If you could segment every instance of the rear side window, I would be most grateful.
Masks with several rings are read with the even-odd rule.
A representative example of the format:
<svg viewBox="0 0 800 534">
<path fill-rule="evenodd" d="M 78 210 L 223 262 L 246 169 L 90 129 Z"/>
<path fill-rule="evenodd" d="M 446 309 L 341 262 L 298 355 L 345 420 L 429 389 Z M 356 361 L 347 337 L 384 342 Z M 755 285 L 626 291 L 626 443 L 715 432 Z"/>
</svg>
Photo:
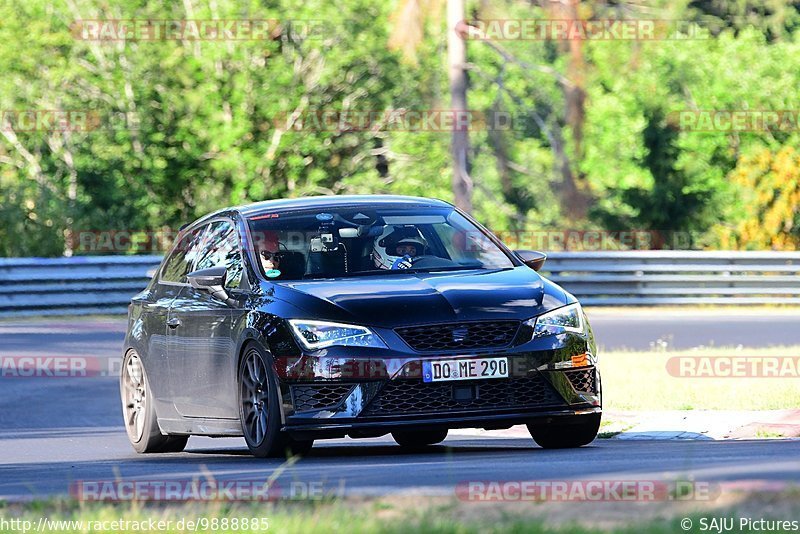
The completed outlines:
<svg viewBox="0 0 800 534">
<path fill-rule="evenodd" d="M 217 221 L 210 225 L 200 241 L 199 251 L 194 269 L 199 270 L 223 266 L 227 269 L 226 287 L 233 289 L 240 287 L 243 274 L 242 256 L 235 227 L 229 221 Z"/>
<path fill-rule="evenodd" d="M 166 282 L 187 283 L 186 275 L 191 271 L 196 259 L 198 252 L 198 248 L 202 240 L 202 236 L 209 226 L 203 226 L 194 230 L 180 234 L 177 243 L 167 259 L 162 270 L 160 280 Z"/>
</svg>

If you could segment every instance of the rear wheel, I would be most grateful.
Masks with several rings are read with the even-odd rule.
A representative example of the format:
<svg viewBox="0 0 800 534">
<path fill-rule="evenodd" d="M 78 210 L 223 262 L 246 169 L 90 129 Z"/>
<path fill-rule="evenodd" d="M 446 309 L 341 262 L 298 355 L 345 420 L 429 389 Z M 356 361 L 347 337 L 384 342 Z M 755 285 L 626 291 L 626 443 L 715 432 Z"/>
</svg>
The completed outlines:
<svg viewBox="0 0 800 534">
<path fill-rule="evenodd" d="M 566 420 L 558 420 L 547 423 L 535 423 L 526 425 L 534 441 L 543 448 L 549 449 L 572 448 L 580 447 L 591 443 L 596 437 L 600 427 L 601 413 L 585 415 L 573 416 Z"/>
<path fill-rule="evenodd" d="M 122 368 L 120 386 L 123 412 L 127 434 L 134 449 L 140 453 L 153 453 L 182 452 L 187 443 L 189 436 L 167 436 L 162 434 L 159 429 L 152 396 L 142 361 L 138 354 L 134 351 L 130 351 L 125 357 Z"/>
<path fill-rule="evenodd" d="M 313 446 L 314 439 L 300 440 L 294 439 L 281 429 L 281 417 L 279 396 L 272 369 L 272 360 L 268 353 L 260 347 L 254 344 L 246 349 L 239 366 L 240 416 L 244 437 L 252 454 L 257 457 L 280 457 L 308 453 Z"/>
<path fill-rule="evenodd" d="M 392 432 L 393 439 L 400 445 L 407 448 L 417 449 L 440 443 L 447 437 L 448 429 L 442 429 L 419 431 L 400 431 Z"/>
</svg>

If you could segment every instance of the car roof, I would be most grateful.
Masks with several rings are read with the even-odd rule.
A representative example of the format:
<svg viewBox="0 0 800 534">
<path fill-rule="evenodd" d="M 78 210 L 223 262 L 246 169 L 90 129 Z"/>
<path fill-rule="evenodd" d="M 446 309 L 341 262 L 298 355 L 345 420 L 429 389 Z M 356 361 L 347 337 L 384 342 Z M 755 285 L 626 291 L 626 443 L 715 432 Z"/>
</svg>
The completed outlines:
<svg viewBox="0 0 800 534">
<path fill-rule="evenodd" d="M 271 200 L 236 207 L 228 209 L 238 212 L 246 218 L 279 210 L 298 209 L 307 209 L 331 207 L 358 206 L 401 206 L 453 207 L 448 203 L 440 200 L 420 197 L 393 195 L 334 195 L 330 196 L 318 196 Z"/>
<path fill-rule="evenodd" d="M 332 207 L 367 206 L 443 207 L 453 207 L 452 205 L 442 200 L 419 197 L 395 195 L 332 195 L 330 196 L 314 196 L 285 199 L 270 200 L 244 205 L 223 208 L 207 214 L 192 222 L 182 226 L 181 230 L 198 227 L 217 217 L 234 217 L 237 213 L 245 219 L 264 214 L 280 211 L 295 209 L 308 209 Z"/>
</svg>

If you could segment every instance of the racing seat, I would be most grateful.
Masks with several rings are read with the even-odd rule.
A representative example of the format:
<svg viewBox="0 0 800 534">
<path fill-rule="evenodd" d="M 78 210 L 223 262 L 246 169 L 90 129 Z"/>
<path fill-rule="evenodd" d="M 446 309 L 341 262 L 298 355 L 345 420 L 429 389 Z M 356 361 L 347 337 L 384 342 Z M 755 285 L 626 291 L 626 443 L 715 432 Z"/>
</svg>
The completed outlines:
<svg viewBox="0 0 800 534">
<path fill-rule="evenodd" d="M 280 270 L 283 275 L 279 278 L 291 280 L 298 280 L 302 279 L 305 273 L 306 264 L 306 260 L 303 254 L 298 251 L 281 251 L 281 257 Z"/>
<path fill-rule="evenodd" d="M 320 252 L 315 251 L 309 252 L 306 272 L 308 275 L 330 277 L 342 276 L 348 272 L 347 258 L 344 246 L 340 246 L 337 250 L 332 251 Z"/>
</svg>

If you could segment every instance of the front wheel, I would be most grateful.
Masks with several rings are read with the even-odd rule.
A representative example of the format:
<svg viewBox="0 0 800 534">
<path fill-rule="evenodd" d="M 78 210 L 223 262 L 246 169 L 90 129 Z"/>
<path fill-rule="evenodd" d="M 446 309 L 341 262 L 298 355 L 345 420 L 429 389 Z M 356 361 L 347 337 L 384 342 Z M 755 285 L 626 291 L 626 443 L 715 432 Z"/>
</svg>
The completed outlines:
<svg viewBox="0 0 800 534">
<path fill-rule="evenodd" d="M 264 350 L 254 344 L 246 349 L 239 366 L 238 379 L 240 395 L 240 419 L 245 440 L 250 451 L 256 457 L 262 457 L 276 456 L 278 449 L 280 426 L 280 419 L 279 400 L 271 370 L 271 359 Z"/>
<path fill-rule="evenodd" d="M 601 413 L 572 416 L 564 420 L 557 420 L 547 423 L 534 423 L 526 425 L 534 441 L 543 448 L 550 449 L 575 448 L 590 444 L 596 437 L 600 427 Z"/>
<path fill-rule="evenodd" d="M 400 445 L 407 448 L 417 449 L 440 443 L 447 437 L 448 429 L 440 429 L 424 431 L 400 431 L 392 432 L 393 439 Z"/>
<path fill-rule="evenodd" d="M 120 387 L 124 419 L 128 438 L 137 453 L 156 453 L 179 452 L 183 451 L 188 441 L 188 436 L 167 436 L 162 434 L 159 428 L 152 395 L 146 373 L 140 357 L 134 350 L 127 353 L 123 362 L 120 383 Z"/>
<path fill-rule="evenodd" d="M 240 363 L 238 377 L 240 393 L 240 418 L 243 432 L 248 448 L 255 457 L 280 457 L 308 453 L 313 446 L 313 439 L 302 440 L 294 439 L 281 430 L 281 415 L 277 383 L 273 378 L 272 361 L 267 352 L 257 345 L 251 345 L 246 351 Z"/>
</svg>

